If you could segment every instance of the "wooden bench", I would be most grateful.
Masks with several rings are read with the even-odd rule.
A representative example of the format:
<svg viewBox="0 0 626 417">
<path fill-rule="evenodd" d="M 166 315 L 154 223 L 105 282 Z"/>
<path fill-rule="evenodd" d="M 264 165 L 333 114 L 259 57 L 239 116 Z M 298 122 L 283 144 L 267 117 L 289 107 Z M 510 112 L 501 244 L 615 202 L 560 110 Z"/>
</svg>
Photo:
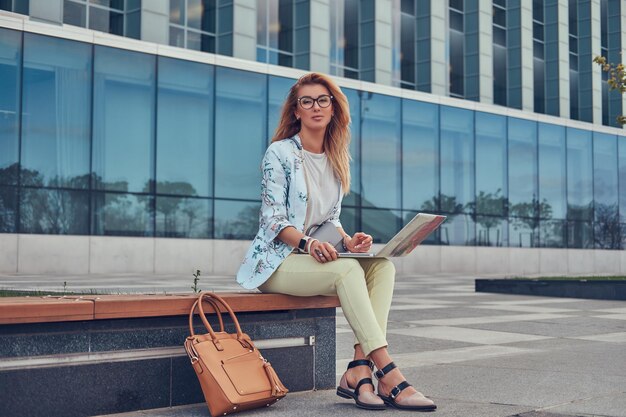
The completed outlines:
<svg viewBox="0 0 626 417">
<path fill-rule="evenodd" d="M 50 297 L 20 297 L 0 299 L 0 384 L 2 396 L 0 415 L 61 416 L 80 416 L 115 413 L 203 402 L 203 396 L 182 345 L 189 332 L 187 317 L 196 295 L 97 295 Z M 297 297 L 275 294 L 245 293 L 219 293 L 235 311 L 244 331 L 250 335 L 264 355 L 274 366 L 285 384 L 292 392 L 315 389 L 327 389 L 335 386 L 335 309 L 339 304 L 337 297 Z M 219 322 L 208 305 L 210 323 L 217 328 Z M 198 317 L 195 323 L 197 333 L 206 333 Z M 230 320 L 225 318 L 227 331 L 233 331 Z"/>
</svg>

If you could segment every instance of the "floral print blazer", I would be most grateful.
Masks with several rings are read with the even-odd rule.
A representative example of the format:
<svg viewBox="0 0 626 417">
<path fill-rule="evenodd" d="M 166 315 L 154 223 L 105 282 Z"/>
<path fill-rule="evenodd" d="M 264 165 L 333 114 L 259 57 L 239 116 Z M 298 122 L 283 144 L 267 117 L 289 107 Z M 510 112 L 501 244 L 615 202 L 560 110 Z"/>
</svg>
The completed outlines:
<svg viewBox="0 0 626 417">
<path fill-rule="evenodd" d="M 262 162 L 261 202 L 259 230 L 251 244 L 237 274 L 237 282 L 246 289 L 253 289 L 264 283 L 280 265 L 285 258 L 293 251 L 292 247 L 278 239 L 277 235 L 287 226 L 294 226 L 298 231 L 303 231 L 306 215 L 308 196 L 304 170 L 301 140 L 297 134 L 293 137 L 274 142 L 268 147 Z M 337 203 L 328 215 L 328 219 L 337 227 L 341 226 L 339 219 L 340 214 L 342 190 L 340 185 L 339 197 Z"/>
</svg>

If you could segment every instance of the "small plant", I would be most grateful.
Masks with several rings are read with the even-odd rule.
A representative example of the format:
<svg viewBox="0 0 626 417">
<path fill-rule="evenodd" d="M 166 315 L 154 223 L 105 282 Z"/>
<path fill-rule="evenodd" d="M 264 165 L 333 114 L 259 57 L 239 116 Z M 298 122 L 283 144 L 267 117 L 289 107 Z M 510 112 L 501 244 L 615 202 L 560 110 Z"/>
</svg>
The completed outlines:
<svg viewBox="0 0 626 417">
<path fill-rule="evenodd" d="M 601 67 L 602 71 L 608 73 L 608 80 L 607 82 L 610 90 L 616 90 L 622 94 L 626 93 L 626 67 L 623 63 L 616 64 L 607 62 L 606 58 L 601 56 L 596 56 L 592 61 Z M 619 115 L 616 120 L 621 126 L 626 124 L 626 115 Z"/>
<path fill-rule="evenodd" d="M 67 283 L 67 281 L 64 281 L 63 284 L 63 295 L 66 295 Z"/>
<path fill-rule="evenodd" d="M 195 270 L 197 271 L 193 274 L 194 278 L 193 282 L 193 286 L 191 287 L 195 294 L 201 292 L 200 288 L 198 288 L 198 284 L 201 271 L 199 270 Z"/>
</svg>

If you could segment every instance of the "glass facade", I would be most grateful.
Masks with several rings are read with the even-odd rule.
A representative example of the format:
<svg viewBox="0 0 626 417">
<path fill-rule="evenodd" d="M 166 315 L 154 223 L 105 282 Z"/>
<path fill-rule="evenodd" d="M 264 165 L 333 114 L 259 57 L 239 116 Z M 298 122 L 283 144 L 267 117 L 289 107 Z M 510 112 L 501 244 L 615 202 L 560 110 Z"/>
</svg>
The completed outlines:
<svg viewBox="0 0 626 417">
<path fill-rule="evenodd" d="M 141 34 L 141 0 L 64 0 L 63 5 L 63 23 L 71 25 L 84 27 L 102 32 L 139 39 Z"/>
<path fill-rule="evenodd" d="M 257 61 L 277 65 L 305 69 L 309 69 L 310 31 L 310 0 L 258 0 L 257 5 Z"/>
<path fill-rule="evenodd" d="M 212 53 L 218 53 L 224 55 L 232 55 L 233 19 L 233 0 L 170 0 L 169 39 L 169 44 L 175 46 Z"/>
<path fill-rule="evenodd" d="M 29 14 L 29 6 L 30 0 L 0 0 L 0 10 L 4 10 L 16 13 L 27 15 Z"/>
<path fill-rule="evenodd" d="M 601 55 L 607 59 L 607 62 L 614 63 L 622 62 L 621 57 L 621 17 L 622 9 L 620 0 L 601 0 Z M 602 124 L 617 127 L 621 127 L 617 122 L 617 118 L 622 112 L 622 101 L 621 96 L 617 90 L 610 90 L 608 83 L 608 73 L 602 71 Z"/>
<path fill-rule="evenodd" d="M 249 239 L 257 232 L 261 173 L 259 164 L 278 122 L 278 112 L 293 79 L 95 45 L 0 28 L 0 113 L 0 232 L 220 239 Z M 626 184 L 626 136 L 603 133 L 353 89 L 345 88 L 351 109 L 352 192 L 345 198 L 341 218 L 347 231 L 366 230 L 380 243 L 386 240 L 419 211 L 447 214 L 448 218 L 439 232 L 430 237 L 429 244 L 456 245 L 622 249 L 625 240 Z"/>
<path fill-rule="evenodd" d="M 398 87 L 430 92 L 430 2 L 426 0 L 393 0 L 392 23 L 392 70 L 393 84 Z"/>
<path fill-rule="evenodd" d="M 360 42 L 361 34 L 360 26 L 361 6 L 359 0 L 336 0 L 330 4 L 330 38 L 331 42 L 330 59 L 330 74 L 355 79 L 359 79 Z"/>
<path fill-rule="evenodd" d="M 449 0 L 449 19 L 448 46 L 450 71 L 449 80 L 449 95 L 453 97 L 462 98 L 479 102 L 480 96 L 479 32 L 479 13 L 478 0 Z"/>
</svg>

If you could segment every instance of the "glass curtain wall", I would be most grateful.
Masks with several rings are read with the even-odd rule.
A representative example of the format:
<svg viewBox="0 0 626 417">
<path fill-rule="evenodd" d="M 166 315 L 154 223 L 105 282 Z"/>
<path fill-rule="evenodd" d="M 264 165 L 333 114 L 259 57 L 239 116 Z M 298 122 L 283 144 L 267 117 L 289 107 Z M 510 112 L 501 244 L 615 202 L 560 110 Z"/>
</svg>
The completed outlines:
<svg viewBox="0 0 626 417">
<path fill-rule="evenodd" d="M 426 0 L 394 0 L 393 4 L 392 61 L 393 84 L 403 88 L 430 92 L 430 2 Z"/>
<path fill-rule="evenodd" d="M 332 75 L 355 79 L 359 79 L 359 57 L 360 39 L 361 35 L 360 30 L 360 2 L 357 0 L 338 0 L 330 3 L 330 39 L 331 43 L 330 58 L 330 71 Z"/>
<path fill-rule="evenodd" d="M 0 0 L 0 10 L 5 10 L 11 12 L 27 15 L 29 14 L 29 0 Z"/>
<path fill-rule="evenodd" d="M 545 18 L 544 1 L 540 0 L 533 0 L 533 81 L 534 103 L 534 112 L 539 113 L 545 113 L 546 88 L 545 47 Z"/>
<path fill-rule="evenodd" d="M 494 0 L 492 8 L 493 14 L 492 20 L 493 40 L 493 100 L 495 104 L 506 106 L 507 104 L 507 20 L 506 0 Z"/>
<path fill-rule="evenodd" d="M 591 0 L 569 0 L 569 43 L 570 75 L 570 118 L 593 123 L 592 76 L 593 68 L 591 44 Z"/>
<path fill-rule="evenodd" d="M 309 48 L 310 0 L 258 0 L 257 5 L 257 61 L 278 65 L 303 69 L 309 69 Z"/>
<path fill-rule="evenodd" d="M 170 0 L 170 6 L 169 45 L 195 50 L 226 55 L 232 55 L 232 45 L 233 5 L 232 0 Z"/>
<path fill-rule="evenodd" d="M 560 95 L 559 54 L 559 39 L 558 0 L 545 0 L 543 9 L 544 43 L 544 73 L 545 87 L 544 91 L 545 95 L 544 113 L 555 116 L 560 116 Z"/>
<path fill-rule="evenodd" d="M 71 25 L 84 27 L 99 31 L 132 38 L 140 39 L 141 0 L 64 0 L 63 7 L 63 22 Z"/>
<path fill-rule="evenodd" d="M 621 55 L 621 2 L 618 0 L 601 0 L 601 55 L 607 59 L 607 62 L 616 63 L 622 62 Z M 617 127 L 621 127 L 617 122 L 617 117 L 622 113 L 622 101 L 621 96 L 618 91 L 614 90 L 611 91 L 608 84 L 608 73 L 602 71 L 602 124 Z"/>
<path fill-rule="evenodd" d="M 449 21 L 448 40 L 450 73 L 449 84 L 449 96 L 477 101 L 480 99 L 479 83 L 480 79 L 478 30 L 478 0 L 449 0 Z"/>
<path fill-rule="evenodd" d="M 0 31 L 0 121 L 0 233 L 101 235 L 185 238 L 249 239 L 257 232 L 261 173 L 259 165 L 279 118 L 278 114 L 293 79 L 251 72 L 4 29 Z M 352 119 L 351 163 L 352 189 L 344 201 L 341 219 L 349 232 L 363 230 L 372 234 L 377 242 L 385 242 L 419 211 L 447 214 L 448 220 L 427 243 L 447 245 L 620 249 L 624 247 L 626 192 L 620 185 L 626 182 L 626 136 L 580 129 L 346 88 Z"/>
</svg>

